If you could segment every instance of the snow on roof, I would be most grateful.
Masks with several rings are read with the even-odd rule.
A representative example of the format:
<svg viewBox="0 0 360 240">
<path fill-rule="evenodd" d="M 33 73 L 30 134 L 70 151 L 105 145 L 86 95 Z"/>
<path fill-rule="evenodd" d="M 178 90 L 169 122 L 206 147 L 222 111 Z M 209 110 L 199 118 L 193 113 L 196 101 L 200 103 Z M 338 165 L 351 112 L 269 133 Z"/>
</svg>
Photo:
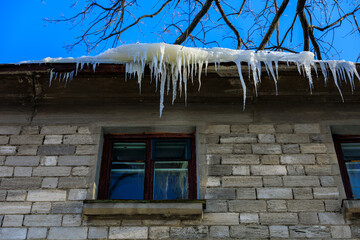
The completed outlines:
<svg viewBox="0 0 360 240">
<path fill-rule="evenodd" d="M 209 63 L 214 63 L 216 69 L 224 62 L 233 62 L 237 65 L 239 76 L 243 91 L 243 107 L 245 110 L 246 94 L 246 87 L 241 68 L 241 63 L 247 63 L 249 69 L 252 73 L 253 83 L 256 91 L 258 85 L 261 81 L 261 66 L 264 65 L 268 75 L 272 77 L 277 87 L 278 69 L 278 62 L 295 63 L 300 74 L 304 74 L 308 79 L 311 92 L 313 85 L 311 70 L 313 68 L 317 75 L 317 68 L 316 63 L 320 64 L 321 71 L 325 79 L 325 85 L 328 78 L 328 70 L 330 70 L 335 84 L 338 89 L 341 96 L 343 98 L 339 85 L 339 81 L 349 81 L 352 91 L 354 88 L 354 75 L 360 80 L 360 77 L 353 62 L 346 61 L 342 60 L 338 61 L 330 60 L 323 61 L 315 60 L 312 52 L 289 53 L 268 51 L 236 50 L 224 48 L 192 48 L 178 45 L 174 45 L 162 43 L 153 43 L 151 44 L 134 44 L 124 45 L 110 49 L 94 57 L 89 56 L 85 56 L 77 58 L 48 58 L 38 61 L 25 61 L 20 63 L 76 63 L 76 70 L 65 74 L 60 74 L 50 71 L 50 82 L 56 79 L 70 81 L 76 75 L 78 70 L 83 68 L 84 64 L 92 64 L 94 72 L 97 65 L 101 63 L 106 63 L 125 64 L 126 68 L 126 76 L 137 77 L 140 91 L 141 91 L 141 84 L 144 73 L 145 66 L 148 65 L 151 70 L 151 77 L 155 78 L 156 89 L 160 83 L 160 117 L 162 114 L 165 89 L 168 94 L 171 88 L 172 92 L 172 97 L 173 103 L 176 98 L 177 92 L 181 93 L 184 88 L 185 99 L 185 103 L 187 98 L 187 84 L 189 80 L 194 81 L 194 76 L 198 75 L 199 90 L 201 86 L 201 75 L 203 67 L 207 73 L 207 68 Z"/>
</svg>

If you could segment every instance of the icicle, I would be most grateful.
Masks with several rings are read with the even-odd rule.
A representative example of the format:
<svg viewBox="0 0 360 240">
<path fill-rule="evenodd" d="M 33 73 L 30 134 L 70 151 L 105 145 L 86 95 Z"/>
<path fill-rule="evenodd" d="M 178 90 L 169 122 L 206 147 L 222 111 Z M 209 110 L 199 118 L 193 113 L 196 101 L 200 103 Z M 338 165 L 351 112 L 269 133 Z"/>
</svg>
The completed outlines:
<svg viewBox="0 0 360 240">
<path fill-rule="evenodd" d="M 328 64 L 333 76 L 334 82 L 338 90 L 342 100 L 344 103 L 344 99 L 340 88 L 338 82 L 336 70 L 337 66 L 337 63 L 334 61 L 328 60 L 330 61 L 327 61 Z"/>
<path fill-rule="evenodd" d="M 241 85 L 242 85 L 243 93 L 243 110 L 245 110 L 246 98 L 246 87 L 243 77 L 241 70 L 241 64 L 240 60 L 236 60 L 235 62 L 237 66 L 240 79 Z"/>
<path fill-rule="evenodd" d="M 53 69 L 50 70 L 50 75 L 49 86 L 50 88 L 54 74 Z"/>
</svg>

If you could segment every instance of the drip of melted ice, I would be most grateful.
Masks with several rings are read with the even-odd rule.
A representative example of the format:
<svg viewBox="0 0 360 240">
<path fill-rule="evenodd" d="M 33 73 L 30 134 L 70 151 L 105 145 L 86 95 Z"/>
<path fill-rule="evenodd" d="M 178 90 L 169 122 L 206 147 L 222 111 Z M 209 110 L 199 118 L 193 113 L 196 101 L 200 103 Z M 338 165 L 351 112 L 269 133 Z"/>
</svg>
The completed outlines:
<svg viewBox="0 0 360 240">
<path fill-rule="evenodd" d="M 119 47 L 110 49 L 96 56 L 92 57 L 87 56 L 76 58 L 46 58 L 40 61 L 28 61 L 20 63 L 76 63 L 76 70 L 68 73 L 60 73 L 50 72 L 50 85 L 53 80 L 57 79 L 66 83 L 76 76 L 78 71 L 81 71 L 85 64 L 92 64 L 94 72 L 96 70 L 96 66 L 101 63 L 106 63 L 125 64 L 126 68 L 126 74 L 125 78 L 131 77 L 136 78 L 141 92 L 141 85 L 144 74 L 145 65 L 148 65 L 151 71 L 151 78 L 155 80 L 156 90 L 160 84 L 160 118 L 164 107 L 164 100 L 165 90 L 168 94 L 172 88 L 172 102 L 175 101 L 178 91 L 180 95 L 184 92 L 185 100 L 185 104 L 187 99 L 187 84 L 189 80 L 194 81 L 195 78 L 199 83 L 199 91 L 201 86 L 201 74 L 204 67 L 206 75 L 208 63 L 214 63 L 216 71 L 219 67 L 221 62 L 234 62 L 238 69 L 239 77 L 243 92 L 243 107 L 245 110 L 246 96 L 246 87 L 241 68 L 241 63 L 246 63 L 249 68 L 249 73 L 252 73 L 254 87 L 257 95 L 257 87 L 261 80 L 261 66 L 264 65 L 269 76 L 273 79 L 276 89 L 277 95 L 278 62 L 296 63 L 299 74 L 303 74 L 308 78 L 310 91 L 311 93 L 313 86 L 313 81 L 311 73 L 313 67 L 317 75 L 316 62 L 320 65 L 326 84 L 328 80 L 330 71 L 335 84 L 339 91 L 341 98 L 343 98 L 339 85 L 340 81 L 349 81 L 352 91 L 354 90 L 354 79 L 355 75 L 360 81 L 360 77 L 353 62 L 327 60 L 329 61 L 319 61 L 314 59 L 314 53 L 304 51 L 299 54 L 267 51 L 235 50 L 223 48 L 191 48 L 178 45 L 173 45 L 162 43 L 156 43 L 152 44 L 135 44 L 123 45 Z"/>
</svg>

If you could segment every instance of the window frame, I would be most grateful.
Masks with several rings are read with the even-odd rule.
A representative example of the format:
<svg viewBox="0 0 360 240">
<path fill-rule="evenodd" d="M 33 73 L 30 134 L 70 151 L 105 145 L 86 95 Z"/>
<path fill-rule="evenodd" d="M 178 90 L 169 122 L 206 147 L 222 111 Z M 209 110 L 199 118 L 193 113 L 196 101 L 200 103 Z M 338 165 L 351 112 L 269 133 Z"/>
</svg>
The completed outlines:
<svg viewBox="0 0 360 240">
<path fill-rule="evenodd" d="M 142 134 L 105 134 L 104 137 L 102 158 L 100 170 L 98 197 L 99 200 L 109 199 L 109 190 L 110 178 L 112 151 L 113 144 L 117 142 L 146 142 L 145 176 L 144 189 L 144 200 L 152 200 L 154 177 L 154 165 L 155 161 L 151 161 L 151 141 L 155 139 L 190 139 L 191 158 L 188 162 L 188 196 L 187 200 L 193 200 L 197 199 L 197 185 L 196 154 L 195 133 L 146 133 Z"/>
<path fill-rule="evenodd" d="M 339 166 L 342 179 L 347 199 L 354 199 L 353 193 L 350 182 L 350 179 L 347 171 L 341 146 L 341 143 L 360 143 L 360 135 L 341 135 L 335 134 L 331 137 L 333 137 L 334 144 L 338 161 Z"/>
</svg>

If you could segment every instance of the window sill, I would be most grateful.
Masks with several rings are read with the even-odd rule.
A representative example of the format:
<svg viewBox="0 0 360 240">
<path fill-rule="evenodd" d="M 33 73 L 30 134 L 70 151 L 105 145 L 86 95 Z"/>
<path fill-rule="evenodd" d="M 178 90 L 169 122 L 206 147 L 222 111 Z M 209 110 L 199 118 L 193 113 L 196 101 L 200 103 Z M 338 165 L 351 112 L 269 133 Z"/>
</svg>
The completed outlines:
<svg viewBox="0 0 360 240">
<path fill-rule="evenodd" d="M 358 199 L 345 199 L 344 201 L 343 199 L 344 215 L 345 219 L 347 220 L 351 220 L 360 219 L 360 200 Z"/>
<path fill-rule="evenodd" d="M 144 200 L 88 200 L 84 201 L 83 214 L 89 217 L 122 218 L 131 219 L 140 219 L 151 218 L 149 219 L 160 218 L 193 219 L 201 219 L 203 214 L 203 209 L 205 205 L 205 200 L 172 200 L 156 201 L 152 200 L 148 201 Z"/>
</svg>

